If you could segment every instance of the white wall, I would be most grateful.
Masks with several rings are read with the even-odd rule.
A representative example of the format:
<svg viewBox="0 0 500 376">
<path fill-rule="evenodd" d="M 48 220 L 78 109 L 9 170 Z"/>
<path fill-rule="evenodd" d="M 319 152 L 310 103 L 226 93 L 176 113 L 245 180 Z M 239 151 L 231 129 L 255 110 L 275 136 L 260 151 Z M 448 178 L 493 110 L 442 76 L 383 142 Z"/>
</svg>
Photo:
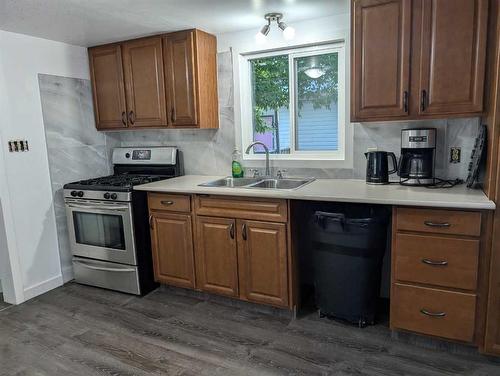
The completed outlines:
<svg viewBox="0 0 500 376">
<path fill-rule="evenodd" d="M 2 158 L 0 158 L 0 195 L 10 264 L 18 265 L 18 284 L 22 282 L 22 294 L 9 295 L 10 302 L 19 303 L 42 293 L 62 284 L 54 211 L 40 98 L 38 79 L 38 73 L 89 79 L 87 50 L 84 48 L 8 32 L 0 31 L 0 107 L 2 115 L 0 133 Z M 27 139 L 30 146 L 30 153 L 9 153 L 6 144 L 9 139 Z M 8 290 L 5 282 L 3 290 Z"/>
</svg>

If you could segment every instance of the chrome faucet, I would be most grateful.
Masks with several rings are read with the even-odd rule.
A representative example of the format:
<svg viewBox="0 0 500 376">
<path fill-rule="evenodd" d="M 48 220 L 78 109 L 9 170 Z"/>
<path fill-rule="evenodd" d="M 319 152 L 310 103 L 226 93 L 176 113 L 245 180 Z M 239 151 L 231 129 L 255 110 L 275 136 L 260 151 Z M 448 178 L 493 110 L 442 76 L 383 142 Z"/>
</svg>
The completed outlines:
<svg viewBox="0 0 500 376">
<path fill-rule="evenodd" d="M 269 150 L 267 146 L 263 143 L 259 141 L 255 141 L 248 146 L 245 153 L 248 154 L 249 154 L 251 149 L 256 145 L 260 145 L 264 148 L 266 155 L 266 163 L 265 174 L 266 176 L 270 176 L 269 156 Z"/>
</svg>

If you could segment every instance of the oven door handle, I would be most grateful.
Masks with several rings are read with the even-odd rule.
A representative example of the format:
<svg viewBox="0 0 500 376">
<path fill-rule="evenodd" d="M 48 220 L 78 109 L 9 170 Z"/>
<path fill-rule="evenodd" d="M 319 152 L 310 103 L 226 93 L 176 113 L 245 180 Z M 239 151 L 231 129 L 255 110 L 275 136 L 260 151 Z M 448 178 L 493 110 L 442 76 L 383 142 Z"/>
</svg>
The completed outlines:
<svg viewBox="0 0 500 376">
<path fill-rule="evenodd" d="M 73 261 L 73 262 L 82 266 L 89 269 L 101 271 L 118 272 L 135 272 L 135 269 L 127 268 L 112 268 L 102 267 L 92 266 L 81 261 Z"/>
<path fill-rule="evenodd" d="M 82 209 L 93 210 L 103 210 L 122 211 L 127 210 L 130 208 L 127 206 L 114 206 L 110 205 L 106 206 L 96 206 L 75 204 L 71 203 L 66 205 L 70 208 Z"/>
</svg>

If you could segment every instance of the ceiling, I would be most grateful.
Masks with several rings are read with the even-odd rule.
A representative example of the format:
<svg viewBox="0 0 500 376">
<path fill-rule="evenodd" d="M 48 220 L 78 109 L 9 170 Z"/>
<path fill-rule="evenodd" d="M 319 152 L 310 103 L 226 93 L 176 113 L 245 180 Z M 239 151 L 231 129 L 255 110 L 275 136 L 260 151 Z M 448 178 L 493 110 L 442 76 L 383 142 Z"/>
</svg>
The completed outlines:
<svg viewBox="0 0 500 376">
<path fill-rule="evenodd" d="M 260 28 L 264 23 L 263 15 L 267 12 L 277 11 L 284 13 L 284 20 L 289 23 L 296 21 L 349 12 L 349 0 L 173 0 L 0 0 L 0 29 L 83 46 L 89 46 L 127 39 L 162 32 L 166 32 L 196 27 L 212 33 L 220 33 Z"/>
</svg>

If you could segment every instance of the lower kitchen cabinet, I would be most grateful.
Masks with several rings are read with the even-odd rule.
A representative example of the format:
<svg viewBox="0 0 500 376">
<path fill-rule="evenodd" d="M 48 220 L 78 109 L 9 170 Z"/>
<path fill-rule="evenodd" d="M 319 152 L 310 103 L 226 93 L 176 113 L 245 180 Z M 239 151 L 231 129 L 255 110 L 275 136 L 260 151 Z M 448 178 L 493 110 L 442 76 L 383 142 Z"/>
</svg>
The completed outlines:
<svg viewBox="0 0 500 376">
<path fill-rule="evenodd" d="M 238 259 L 240 298 L 250 301 L 281 306 L 288 306 L 287 240 L 286 224 L 254 221 L 248 221 L 238 220 Z"/>
<path fill-rule="evenodd" d="M 478 306 L 483 289 L 478 280 L 478 274 L 480 259 L 480 242 L 482 213 L 476 211 L 396 207 L 393 209 L 391 312 L 390 325 L 392 329 L 409 331 L 469 343 L 477 343 L 480 330 L 476 323 L 478 319 Z"/>
<path fill-rule="evenodd" d="M 236 232 L 236 221 L 233 219 L 209 217 L 203 217 L 199 216 L 196 220 L 197 235 L 196 236 L 196 270 L 197 282 L 196 287 L 204 291 L 228 296 L 237 297 L 239 293 L 238 286 L 238 269 Z"/>
<path fill-rule="evenodd" d="M 271 305 L 277 307 L 292 308 L 290 280 L 291 250 L 288 238 L 289 233 L 288 206 L 286 200 L 258 199 L 212 196 L 194 196 L 179 194 L 149 193 L 148 200 L 150 214 L 154 264 L 156 280 L 161 283 L 203 291 L 252 302 Z"/>
<path fill-rule="evenodd" d="M 192 216 L 187 214 L 161 213 L 153 213 L 150 218 L 154 268 L 155 278 L 157 282 L 188 288 L 195 288 L 194 270 L 193 247 Z"/>
</svg>

